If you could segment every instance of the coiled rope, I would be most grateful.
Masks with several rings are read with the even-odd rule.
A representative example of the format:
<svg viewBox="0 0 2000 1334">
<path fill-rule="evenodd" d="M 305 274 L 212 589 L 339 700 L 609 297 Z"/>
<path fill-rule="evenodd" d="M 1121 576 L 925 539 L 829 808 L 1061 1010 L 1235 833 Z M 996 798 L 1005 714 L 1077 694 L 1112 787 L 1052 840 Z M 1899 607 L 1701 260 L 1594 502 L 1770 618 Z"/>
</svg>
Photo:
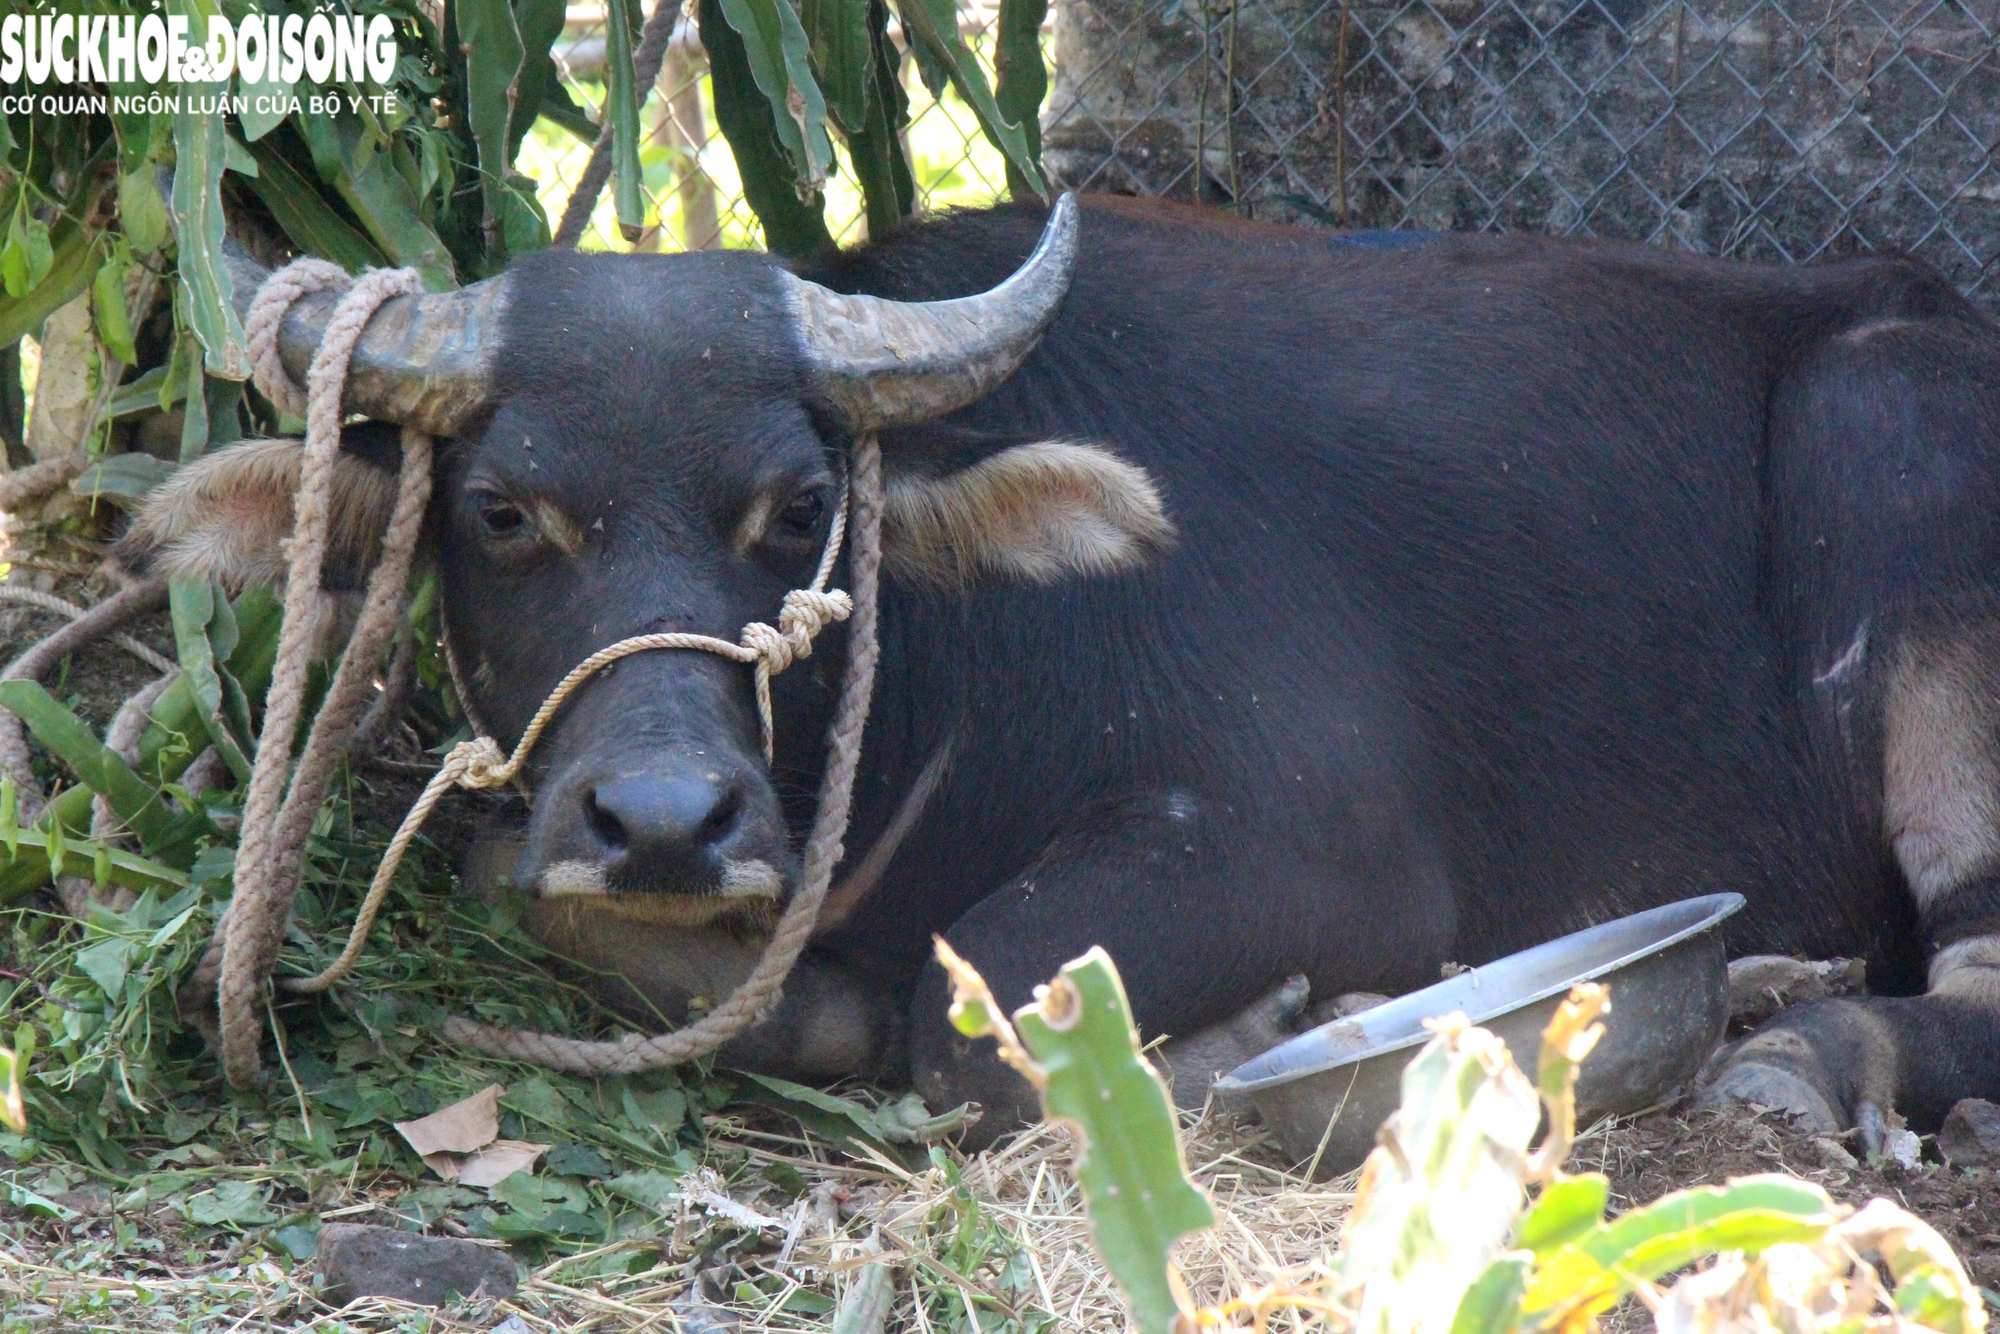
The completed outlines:
<svg viewBox="0 0 2000 1334">
<path fill-rule="evenodd" d="M 260 1001 L 296 898 L 305 838 L 340 756 L 351 739 L 374 668 L 395 632 L 431 484 L 431 440 L 406 428 L 396 504 L 356 627 L 286 790 L 310 655 L 310 625 L 326 546 L 331 470 L 339 446 L 340 400 L 355 342 L 376 308 L 395 296 L 420 290 L 414 270 L 374 271 L 351 283 L 336 266 L 305 258 L 270 276 L 252 303 L 246 325 L 258 387 L 277 404 L 307 417 L 307 431 L 289 555 L 283 629 L 242 823 L 234 896 L 194 982 L 216 987 L 223 1066 L 232 1085 L 245 1086 L 260 1073 Z M 810 936 L 840 858 L 877 660 L 876 594 L 880 560 L 881 479 L 878 443 L 871 435 L 855 441 L 847 500 L 836 512 L 812 585 L 786 594 L 776 626 L 754 621 L 734 642 L 692 633 L 640 635 L 601 648 L 571 670 L 546 697 L 510 755 L 486 734 L 454 746 L 389 843 L 341 954 L 321 973 L 281 984 L 296 992 L 325 992 L 350 970 L 360 953 L 407 846 L 450 787 L 491 788 L 514 780 L 563 702 L 604 666 L 634 653 L 663 649 L 705 650 L 752 667 L 767 762 L 774 746 L 769 679 L 811 652 L 813 638 L 831 622 L 852 618 L 844 683 L 832 724 L 820 802 L 803 857 L 803 879 L 753 971 L 726 1001 L 690 1027 L 666 1034 L 600 1043 L 449 1019 L 444 1036 L 495 1056 L 574 1072 L 626 1073 L 678 1064 L 710 1053 L 766 1017 Z M 276 352 L 278 327 L 293 301 L 328 288 L 345 289 L 311 364 L 306 392 L 291 383 Z M 855 596 L 826 588 L 845 540 L 849 544 Z"/>
</svg>

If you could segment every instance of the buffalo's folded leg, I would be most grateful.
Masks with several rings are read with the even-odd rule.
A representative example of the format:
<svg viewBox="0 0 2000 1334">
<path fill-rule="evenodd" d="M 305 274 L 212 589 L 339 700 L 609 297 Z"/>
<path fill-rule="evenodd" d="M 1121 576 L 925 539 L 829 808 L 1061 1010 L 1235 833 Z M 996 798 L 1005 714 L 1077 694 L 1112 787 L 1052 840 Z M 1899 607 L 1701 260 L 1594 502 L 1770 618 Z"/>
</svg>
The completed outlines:
<svg viewBox="0 0 2000 1334">
<path fill-rule="evenodd" d="M 1348 988 L 1402 992 L 1421 985 L 1453 947 L 1453 909 L 1442 882 L 1412 870 L 1430 863 L 1394 802 L 1379 802 L 1367 836 L 1330 844 L 1268 810 L 1249 815 L 1234 803 L 1179 787 L 1138 791 L 1115 805 L 1084 811 L 1031 869 L 961 914 L 946 933 L 952 948 L 981 971 L 1000 1004 L 1012 1012 L 1069 961 L 1098 945 L 1115 959 L 1141 1039 L 1168 1038 L 1161 1061 L 1172 1070 L 1175 1097 L 1186 1107 L 1200 1108 L 1214 1079 L 1302 1028 L 1312 993 L 1335 997 Z M 907 1012 L 912 1083 L 934 1110 L 977 1100 L 985 1116 L 963 1143 L 974 1148 L 1041 1115 L 1038 1099 L 1025 1080 L 995 1058 L 991 1040 L 965 1040 L 945 1020 L 950 998 L 941 968 L 931 962 L 921 976 Z"/>
<path fill-rule="evenodd" d="M 1966 1096 L 2000 1097 L 2000 1003 L 1930 993 L 1919 997 L 1840 998 L 1817 1002 L 1786 1011 L 1737 1045 L 1701 1097 L 1708 1104 L 1728 1099 L 1792 1112 L 1814 1130 L 1835 1131 L 1858 1125 L 1870 1148 L 1879 1149 L 1887 1112 L 1894 1111 L 1923 1133 L 1935 1130 L 1955 1101 Z"/>
<path fill-rule="evenodd" d="M 1970 1096 L 2000 1098 L 2000 878 L 1985 878 L 1929 897 L 1920 910 L 1926 946 L 1931 951 L 1928 993 L 1917 997 L 1836 998 L 1787 1009 L 1725 1053 L 1702 1097 L 1707 1102 L 1729 1099 L 1785 1109 L 1820 1131 L 1859 1126 L 1872 1149 L 1878 1147 L 1885 1115 L 1893 1109 L 1921 1131 L 1933 1131 L 1957 1100 Z"/>
<path fill-rule="evenodd" d="M 1820 1130 L 1860 1127 L 1871 1148 L 1879 1146 L 1885 1115 L 1895 1111 L 1920 1130 L 1933 1130 L 1957 1099 L 2000 1096 L 2000 801 L 2000 617 L 1956 615 L 1904 630 L 1883 664 L 1881 827 L 1914 901 L 1928 967 L 1928 990 L 1923 996 L 1826 999 L 1783 1011 L 1713 1064 L 1704 1100 L 1730 1099 L 1786 1109 Z"/>
<path fill-rule="evenodd" d="M 1310 996 L 1310 984 L 1304 974 L 1296 974 L 1240 1013 L 1223 1022 L 1184 1036 L 1172 1036 L 1157 1049 L 1155 1063 L 1168 1078 L 1176 1105 L 1185 1110 L 1198 1110 L 1204 1105 L 1214 1080 L 1297 1034 L 1306 1020 L 1306 1009 Z"/>
</svg>

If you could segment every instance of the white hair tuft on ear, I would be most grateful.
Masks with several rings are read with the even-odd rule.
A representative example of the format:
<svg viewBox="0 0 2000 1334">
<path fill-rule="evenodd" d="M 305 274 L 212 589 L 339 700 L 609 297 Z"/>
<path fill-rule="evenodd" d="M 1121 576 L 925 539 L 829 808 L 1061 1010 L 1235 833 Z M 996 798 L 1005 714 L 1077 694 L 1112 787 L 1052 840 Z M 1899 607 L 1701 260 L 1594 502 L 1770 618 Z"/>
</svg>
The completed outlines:
<svg viewBox="0 0 2000 1334">
<path fill-rule="evenodd" d="M 118 544 L 116 556 L 131 569 L 167 578 L 216 578 L 233 592 L 252 585 L 282 585 L 287 569 L 285 548 L 294 524 L 293 498 L 298 484 L 303 447 L 297 439 L 264 439 L 227 446 L 184 466 L 145 497 L 129 530 Z M 330 493 L 327 569 L 330 584 L 357 585 L 378 558 L 381 539 L 394 506 L 397 474 L 342 451 L 336 455 Z"/>
<path fill-rule="evenodd" d="M 968 467 L 940 475 L 902 473 L 889 476 L 883 530 L 884 559 L 897 577 L 938 587 L 961 587 L 985 575 L 1047 583 L 1067 577 L 1115 574 L 1139 568 L 1172 547 L 1177 534 L 1149 473 L 1099 445 L 1046 441 L 1006 448 Z"/>
</svg>

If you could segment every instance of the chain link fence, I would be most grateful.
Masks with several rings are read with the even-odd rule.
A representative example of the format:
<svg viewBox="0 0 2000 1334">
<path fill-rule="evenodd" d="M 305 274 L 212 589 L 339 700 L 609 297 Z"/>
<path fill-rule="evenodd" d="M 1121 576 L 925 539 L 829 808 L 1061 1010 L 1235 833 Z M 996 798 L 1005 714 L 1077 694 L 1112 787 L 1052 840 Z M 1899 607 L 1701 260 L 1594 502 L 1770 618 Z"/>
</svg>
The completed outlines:
<svg viewBox="0 0 2000 1334">
<path fill-rule="evenodd" d="M 1646 240 L 1715 254 L 1795 262 L 1888 249 L 1929 259 L 1971 293 L 2000 298 L 1990 272 L 2000 249 L 2000 179 L 1992 154 L 2000 129 L 2000 7 L 1991 0 L 1235 0 L 1062 0 L 1056 36 L 1057 71 L 1045 138 L 1052 173 L 1071 185 L 1232 202 L 1245 213 L 1367 227 L 1538 230 Z"/>
<path fill-rule="evenodd" d="M 1644 240 L 1713 254 L 1795 262 L 1895 249 L 1925 257 L 1974 295 L 2000 301 L 2000 174 L 1993 157 L 2000 134 L 2000 0 L 1057 0 L 1050 26 L 1055 82 L 1042 119 L 1049 174 L 1064 186 L 1206 201 L 1260 217 L 1359 227 L 1539 230 Z M 648 187 L 660 224 L 641 247 L 757 244 L 756 222 L 739 198 L 728 152 L 714 132 L 697 45 L 682 43 L 649 110 Z M 1004 191 L 1001 161 L 955 96 L 932 100 L 905 61 L 915 120 L 909 132 L 925 207 L 990 201 Z M 585 146 L 543 124 L 526 169 L 540 178 L 553 213 L 583 165 Z M 601 62 L 601 11 L 577 8 L 566 43 L 573 91 L 591 107 L 602 101 L 588 62 L 593 39 Z M 861 239 L 859 197 L 838 177 L 829 192 L 829 222 L 843 242 Z M 961 24 L 978 50 L 994 12 L 971 5 Z M 594 243 L 610 246 L 616 231 L 603 204 Z"/>
</svg>

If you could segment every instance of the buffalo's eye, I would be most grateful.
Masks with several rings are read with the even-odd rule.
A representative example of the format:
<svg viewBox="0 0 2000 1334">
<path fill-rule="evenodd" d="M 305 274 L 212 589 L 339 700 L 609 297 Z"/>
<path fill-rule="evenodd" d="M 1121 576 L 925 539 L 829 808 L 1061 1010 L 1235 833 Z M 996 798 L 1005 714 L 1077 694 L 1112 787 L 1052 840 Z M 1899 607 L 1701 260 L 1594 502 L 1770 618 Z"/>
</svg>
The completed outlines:
<svg viewBox="0 0 2000 1334">
<path fill-rule="evenodd" d="M 814 489 L 800 494 L 791 500 L 780 513 L 779 520 L 786 531 L 794 535 L 807 536 L 816 531 L 827 510 L 827 497 L 822 489 Z"/>
<path fill-rule="evenodd" d="M 527 527 L 527 518 L 519 507 L 499 496 L 490 496 L 481 501 L 476 512 L 487 535 L 497 538 L 511 538 L 521 535 Z"/>
</svg>

